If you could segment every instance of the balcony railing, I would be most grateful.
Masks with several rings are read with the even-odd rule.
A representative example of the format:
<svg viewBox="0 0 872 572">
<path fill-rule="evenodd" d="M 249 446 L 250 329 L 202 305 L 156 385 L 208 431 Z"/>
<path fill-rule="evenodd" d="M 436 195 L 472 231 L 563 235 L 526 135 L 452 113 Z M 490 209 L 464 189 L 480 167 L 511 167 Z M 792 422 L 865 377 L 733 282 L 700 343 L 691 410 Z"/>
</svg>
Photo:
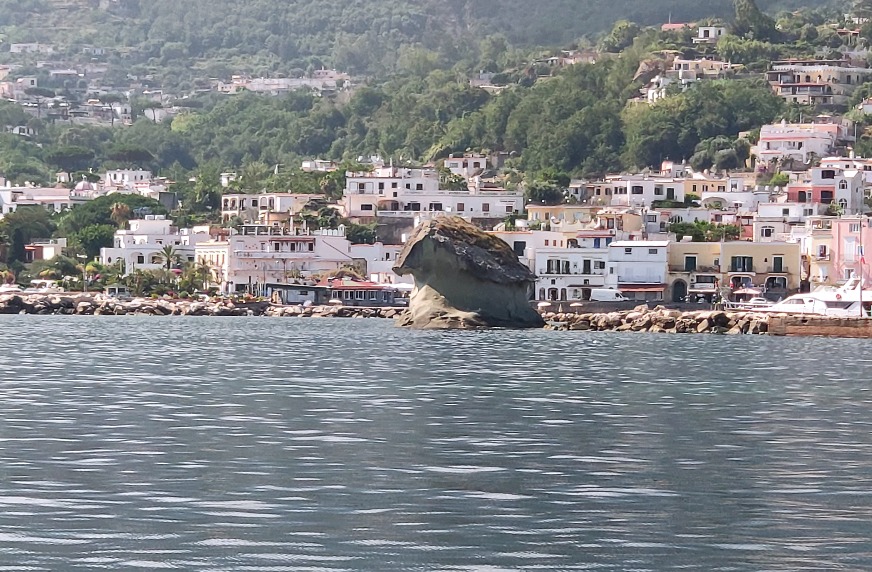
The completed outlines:
<svg viewBox="0 0 872 572">
<path fill-rule="evenodd" d="M 756 266 L 746 266 L 744 267 L 730 267 L 728 271 L 730 273 L 747 273 L 749 274 L 756 273 Z"/>
<path fill-rule="evenodd" d="M 598 277 L 602 277 L 606 275 L 606 270 L 594 270 L 590 272 L 574 271 L 566 273 L 558 271 L 554 269 L 539 269 L 536 273 L 540 276 L 565 276 Z"/>
<path fill-rule="evenodd" d="M 703 273 L 708 274 L 721 272 L 719 266 L 705 266 L 699 265 L 692 269 L 688 269 L 683 265 L 669 265 L 669 272 L 674 273 Z"/>
<path fill-rule="evenodd" d="M 779 268 L 772 266 L 770 266 L 765 269 L 765 273 L 772 274 L 789 274 L 790 272 L 788 266 L 782 266 Z"/>
</svg>

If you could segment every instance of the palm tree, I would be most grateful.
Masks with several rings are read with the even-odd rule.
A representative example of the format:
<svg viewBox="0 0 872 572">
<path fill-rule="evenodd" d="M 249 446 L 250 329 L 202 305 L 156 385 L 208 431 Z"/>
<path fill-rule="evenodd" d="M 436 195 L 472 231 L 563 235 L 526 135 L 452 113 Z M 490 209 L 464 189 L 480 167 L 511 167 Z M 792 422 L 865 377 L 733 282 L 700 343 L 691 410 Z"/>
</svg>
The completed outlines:
<svg viewBox="0 0 872 572">
<path fill-rule="evenodd" d="M 121 202 L 117 202 L 112 205 L 110 219 L 120 228 L 125 226 L 132 216 L 132 209 L 127 205 Z"/>
<path fill-rule="evenodd" d="M 180 256 L 177 252 L 172 245 L 167 245 L 162 248 L 160 255 L 163 259 L 166 270 L 171 270 L 174 263 L 179 263 Z"/>
</svg>

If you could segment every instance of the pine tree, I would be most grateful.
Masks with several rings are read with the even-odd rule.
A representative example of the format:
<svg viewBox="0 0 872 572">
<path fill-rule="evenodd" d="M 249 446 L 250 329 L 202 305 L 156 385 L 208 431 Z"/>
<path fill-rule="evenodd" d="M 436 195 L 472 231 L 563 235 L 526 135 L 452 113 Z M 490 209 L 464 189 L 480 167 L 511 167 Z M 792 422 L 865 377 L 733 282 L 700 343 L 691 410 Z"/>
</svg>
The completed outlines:
<svg viewBox="0 0 872 572">
<path fill-rule="evenodd" d="M 777 41 L 778 32 L 775 26 L 775 21 L 760 10 L 754 0 L 735 0 L 735 21 L 733 27 L 733 33 L 738 36 L 763 41 Z"/>
</svg>

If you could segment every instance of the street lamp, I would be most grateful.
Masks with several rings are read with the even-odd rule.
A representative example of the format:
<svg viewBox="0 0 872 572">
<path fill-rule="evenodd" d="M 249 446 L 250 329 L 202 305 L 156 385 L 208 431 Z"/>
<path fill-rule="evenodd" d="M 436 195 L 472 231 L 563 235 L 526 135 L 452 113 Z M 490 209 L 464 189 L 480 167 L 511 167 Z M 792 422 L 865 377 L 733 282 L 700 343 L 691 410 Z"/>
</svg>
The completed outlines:
<svg viewBox="0 0 872 572">
<path fill-rule="evenodd" d="M 83 292 L 87 292 L 86 264 L 87 259 L 87 255 L 79 254 L 75 256 L 80 260 L 82 260 L 82 270 L 83 288 Z"/>
</svg>

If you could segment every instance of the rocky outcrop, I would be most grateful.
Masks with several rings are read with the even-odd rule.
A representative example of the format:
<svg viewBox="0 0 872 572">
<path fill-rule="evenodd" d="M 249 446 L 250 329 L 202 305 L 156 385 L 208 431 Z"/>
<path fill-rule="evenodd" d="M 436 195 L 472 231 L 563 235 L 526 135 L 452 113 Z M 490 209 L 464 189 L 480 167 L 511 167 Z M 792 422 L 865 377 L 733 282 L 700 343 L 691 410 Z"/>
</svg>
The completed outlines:
<svg viewBox="0 0 872 572">
<path fill-rule="evenodd" d="M 735 335 L 748 334 L 765 334 L 769 332 L 770 315 L 750 312 L 703 311 L 683 312 L 658 306 L 652 310 L 645 306 L 640 306 L 630 311 L 593 314 L 589 313 L 545 313 L 544 317 L 547 321 L 547 328 L 561 330 L 617 331 L 630 332 L 673 333 L 709 333 Z"/>
<path fill-rule="evenodd" d="M 394 267 L 394 271 L 400 275 L 413 275 L 415 282 L 408 309 L 396 322 L 401 326 L 434 329 L 479 328 L 492 327 L 537 328 L 544 326 L 543 318 L 529 304 L 529 293 L 535 282 L 535 276 L 524 266 L 506 243 L 472 225 L 459 217 L 443 217 L 420 224 L 407 242 Z"/>
</svg>

